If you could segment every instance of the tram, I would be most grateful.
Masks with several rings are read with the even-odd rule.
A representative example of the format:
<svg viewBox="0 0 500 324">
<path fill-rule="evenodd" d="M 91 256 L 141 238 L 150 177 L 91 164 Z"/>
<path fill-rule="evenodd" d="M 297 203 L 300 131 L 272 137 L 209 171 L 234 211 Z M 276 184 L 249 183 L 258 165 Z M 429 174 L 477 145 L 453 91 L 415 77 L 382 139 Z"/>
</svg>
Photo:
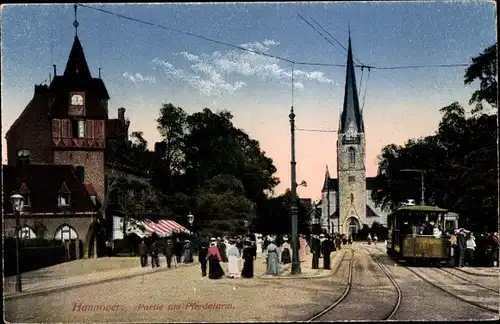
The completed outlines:
<svg viewBox="0 0 500 324">
<path fill-rule="evenodd" d="M 447 239 L 442 231 L 450 228 L 450 213 L 445 209 L 433 206 L 419 205 L 407 205 L 388 215 L 388 229 L 387 252 L 388 255 L 398 260 L 404 260 L 410 263 L 424 260 L 437 262 L 442 261 L 449 261 L 449 257 L 447 249 L 448 243 Z M 439 231 L 433 229 L 436 225 Z M 452 224 L 453 227 L 457 224 Z"/>
</svg>

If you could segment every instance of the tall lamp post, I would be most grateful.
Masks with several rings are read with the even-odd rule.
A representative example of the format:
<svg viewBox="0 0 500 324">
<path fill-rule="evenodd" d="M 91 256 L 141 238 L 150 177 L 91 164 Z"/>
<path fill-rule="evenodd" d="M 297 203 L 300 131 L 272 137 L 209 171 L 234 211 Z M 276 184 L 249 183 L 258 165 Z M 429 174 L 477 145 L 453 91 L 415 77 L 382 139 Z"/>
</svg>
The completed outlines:
<svg viewBox="0 0 500 324">
<path fill-rule="evenodd" d="M 24 203 L 24 197 L 19 194 L 14 194 L 10 197 L 11 201 L 15 214 L 16 220 L 15 232 L 16 231 L 15 235 L 16 261 L 16 292 L 22 292 L 22 286 L 20 270 L 20 256 L 19 243 L 20 221 L 20 213 L 23 207 Z"/>
<path fill-rule="evenodd" d="M 425 198 L 424 193 L 425 189 L 424 182 L 424 174 L 425 170 L 417 169 L 402 169 L 401 172 L 416 172 L 420 173 L 421 177 L 421 200 L 420 204 L 423 205 L 425 205 Z"/>
</svg>

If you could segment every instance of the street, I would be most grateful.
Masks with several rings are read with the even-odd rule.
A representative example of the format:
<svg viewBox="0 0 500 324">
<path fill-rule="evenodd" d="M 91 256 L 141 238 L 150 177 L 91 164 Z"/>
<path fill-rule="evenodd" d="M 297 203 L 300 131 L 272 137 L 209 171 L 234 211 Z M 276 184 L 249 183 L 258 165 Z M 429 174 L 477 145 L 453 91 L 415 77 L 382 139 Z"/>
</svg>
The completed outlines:
<svg viewBox="0 0 500 324">
<path fill-rule="evenodd" d="M 259 276 L 265 272 L 264 259 L 257 259 L 255 266 L 255 279 L 231 279 L 211 280 L 201 277 L 199 266 L 191 266 L 146 274 L 141 276 L 38 296 L 31 296 L 5 301 L 5 314 L 7 322 L 168 322 L 191 321 L 225 322 L 242 321 L 293 321 L 308 320 L 321 312 L 344 295 L 344 299 L 332 309 L 317 317 L 314 321 L 357 320 L 381 320 L 393 313 L 391 320 L 447 320 L 490 319 L 496 316 L 494 312 L 468 303 L 463 300 L 469 300 L 487 308 L 498 309 L 499 278 L 471 275 L 450 268 L 444 269 L 457 274 L 453 275 L 436 268 L 406 268 L 387 258 L 381 249 L 361 243 L 354 243 L 351 248 L 343 248 L 334 259 L 334 274 L 328 277 L 307 279 L 264 279 Z M 379 260 L 382 265 L 394 279 L 399 289 L 399 293 L 389 278 L 375 260 Z M 423 277 L 440 285 L 449 292 L 442 291 L 416 275 L 412 270 Z M 345 296 L 351 266 L 352 278 L 350 289 Z"/>
</svg>

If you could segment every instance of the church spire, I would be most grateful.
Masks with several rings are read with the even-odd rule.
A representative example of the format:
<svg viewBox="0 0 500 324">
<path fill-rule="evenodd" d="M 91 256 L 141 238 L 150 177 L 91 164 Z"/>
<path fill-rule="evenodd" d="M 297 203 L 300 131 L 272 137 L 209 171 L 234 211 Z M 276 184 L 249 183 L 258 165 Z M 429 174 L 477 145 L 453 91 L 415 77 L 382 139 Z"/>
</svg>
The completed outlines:
<svg viewBox="0 0 500 324">
<path fill-rule="evenodd" d="M 78 28 L 79 24 L 77 20 L 77 6 L 75 3 L 74 7 L 75 21 L 72 23 L 75 29 L 75 33 L 74 42 L 69 56 L 64 74 L 64 76 L 69 77 L 79 78 L 86 79 L 91 78 L 90 70 L 87 64 L 83 49 L 78 37 Z"/>
<path fill-rule="evenodd" d="M 75 19 L 73 23 L 73 25 L 75 29 L 75 37 L 79 36 L 77 35 L 78 29 L 79 24 L 77 20 L 77 4 L 75 4 L 74 7 L 74 11 Z"/>
<path fill-rule="evenodd" d="M 360 109 L 357 89 L 355 75 L 350 33 L 350 28 L 349 28 L 348 51 L 347 60 L 346 77 L 344 101 L 340 122 L 339 133 L 346 133 L 349 127 L 352 125 L 357 133 L 364 133 L 364 125 Z"/>
</svg>

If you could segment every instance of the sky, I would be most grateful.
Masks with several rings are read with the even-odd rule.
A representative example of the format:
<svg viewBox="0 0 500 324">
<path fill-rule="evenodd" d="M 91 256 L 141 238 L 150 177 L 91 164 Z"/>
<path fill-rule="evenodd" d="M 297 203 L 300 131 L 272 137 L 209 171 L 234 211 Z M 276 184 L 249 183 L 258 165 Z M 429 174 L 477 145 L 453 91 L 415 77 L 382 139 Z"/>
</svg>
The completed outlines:
<svg viewBox="0 0 500 324">
<path fill-rule="evenodd" d="M 287 62 L 251 53 L 183 34 L 121 18 L 88 8 L 78 7 L 78 32 L 92 75 L 97 78 L 99 68 L 111 98 L 109 104 L 110 118 L 116 118 L 118 108 L 124 107 L 131 122 L 130 131 L 141 131 L 151 146 L 160 139 L 155 120 L 163 103 L 171 103 L 192 114 L 206 107 L 215 111 L 225 109 L 234 113 L 233 124 L 260 142 L 261 148 L 275 163 L 281 183 L 274 192 L 278 195 L 290 186 L 290 129 L 288 116 L 293 103 L 298 129 L 337 130 L 344 93 L 345 67 L 293 65 Z M 487 47 L 496 42 L 496 6 L 492 1 L 462 2 L 386 2 L 161 4 L 88 4 L 93 7 L 285 58 L 297 62 L 346 64 L 346 55 L 340 46 L 333 46 L 299 17 L 298 13 L 311 22 L 311 17 L 347 49 L 349 25 L 354 57 L 363 64 L 378 67 L 439 64 L 467 64 Z M 463 78 L 466 67 L 387 70 L 355 68 L 366 133 L 366 175 L 377 175 L 378 156 L 384 146 L 393 143 L 402 145 L 408 140 L 434 134 L 441 118 L 439 109 L 456 101 L 466 107 L 472 93 L 479 85 L 464 86 Z M 2 163 L 6 163 L 5 133 L 33 97 L 34 85 L 46 82 L 56 63 L 58 74 L 63 73 L 75 33 L 73 5 L 2 5 L 2 93 Z M 296 131 L 297 182 L 306 181 L 307 187 L 298 187 L 298 195 L 316 200 L 320 198 L 327 164 L 332 177 L 336 177 L 336 133 Z M 292 101 L 292 66 L 294 70 L 294 93 Z"/>
</svg>

